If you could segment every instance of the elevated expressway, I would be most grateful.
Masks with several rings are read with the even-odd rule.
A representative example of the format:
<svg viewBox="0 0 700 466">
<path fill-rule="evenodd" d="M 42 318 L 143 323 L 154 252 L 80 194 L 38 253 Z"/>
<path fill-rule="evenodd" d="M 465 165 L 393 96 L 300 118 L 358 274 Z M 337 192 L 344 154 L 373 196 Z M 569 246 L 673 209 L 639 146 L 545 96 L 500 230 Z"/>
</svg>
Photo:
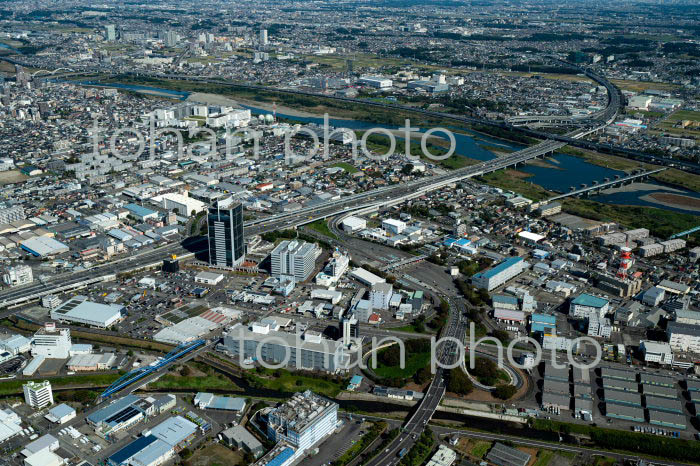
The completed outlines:
<svg viewBox="0 0 700 466">
<path fill-rule="evenodd" d="M 246 236 L 279 230 L 293 228 L 318 220 L 363 209 L 397 204 L 423 195 L 462 180 L 489 173 L 550 154 L 566 144 L 560 142 L 548 140 L 505 156 L 453 171 L 447 174 L 424 178 L 413 182 L 390 186 L 349 196 L 318 206 L 304 208 L 294 212 L 280 214 L 246 222 L 245 227 Z M 199 247 L 186 249 L 181 244 L 172 244 L 76 273 L 61 274 L 48 280 L 6 290 L 0 292 L 0 308 L 18 305 L 37 299 L 49 294 L 69 291 L 104 281 L 113 280 L 117 274 L 157 265 L 166 257 L 174 254 L 182 258 L 192 257 L 194 253 L 206 250 L 207 246 L 206 241 L 200 241 Z M 592 130 L 576 130 L 570 137 L 581 137 Z"/>
</svg>

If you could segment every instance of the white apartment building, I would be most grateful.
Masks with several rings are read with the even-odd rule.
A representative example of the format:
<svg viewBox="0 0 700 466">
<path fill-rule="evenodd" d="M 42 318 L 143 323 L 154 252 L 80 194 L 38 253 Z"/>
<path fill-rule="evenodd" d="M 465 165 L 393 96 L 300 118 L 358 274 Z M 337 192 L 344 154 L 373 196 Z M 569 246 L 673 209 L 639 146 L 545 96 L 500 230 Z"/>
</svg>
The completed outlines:
<svg viewBox="0 0 700 466">
<path fill-rule="evenodd" d="M 271 253 L 271 275 L 276 277 L 285 276 L 293 276 L 297 282 L 306 281 L 314 271 L 316 258 L 320 255 L 320 248 L 315 244 L 294 240 L 281 242 Z"/>
<path fill-rule="evenodd" d="M 543 336 L 542 347 L 545 350 L 567 351 L 570 347 L 573 352 L 576 352 L 577 346 L 575 340 L 564 337 L 553 335 L 548 335 L 546 334 Z"/>
<path fill-rule="evenodd" d="M 609 303 L 606 299 L 592 295 L 583 293 L 570 302 L 569 315 L 578 318 L 587 318 L 592 313 L 596 313 L 601 318 L 605 316 L 609 310 Z"/>
<path fill-rule="evenodd" d="M 373 286 L 370 295 L 371 307 L 374 309 L 388 310 L 393 292 L 393 286 L 388 283 L 378 283 Z"/>
<path fill-rule="evenodd" d="M 588 336 L 592 337 L 609 338 L 612 332 L 612 326 L 608 318 L 600 318 L 596 311 L 592 311 L 589 315 L 588 320 Z"/>
<path fill-rule="evenodd" d="M 31 381 L 23 385 L 24 396 L 26 404 L 35 409 L 40 409 L 54 403 L 50 381 L 36 382 Z"/>
<path fill-rule="evenodd" d="M 66 328 L 56 328 L 55 323 L 46 323 L 44 328 L 37 331 L 34 335 L 31 351 L 32 356 L 42 356 L 49 359 L 68 359 L 72 343 L 70 333 L 70 329 Z"/>
<path fill-rule="evenodd" d="M 669 345 L 673 350 L 687 352 L 700 353 L 700 326 L 675 322 L 669 322 L 666 331 L 669 341 Z"/>
</svg>

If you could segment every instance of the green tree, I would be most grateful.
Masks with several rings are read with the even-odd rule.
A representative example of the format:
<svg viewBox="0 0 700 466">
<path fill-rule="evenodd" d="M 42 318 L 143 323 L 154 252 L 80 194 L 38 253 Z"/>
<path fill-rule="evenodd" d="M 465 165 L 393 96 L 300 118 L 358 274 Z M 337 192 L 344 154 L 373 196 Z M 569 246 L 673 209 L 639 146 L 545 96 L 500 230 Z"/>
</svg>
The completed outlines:
<svg viewBox="0 0 700 466">
<path fill-rule="evenodd" d="M 457 394 L 464 395 L 471 393 L 473 390 L 473 383 L 461 368 L 457 368 L 449 370 L 448 375 L 447 391 Z"/>
<path fill-rule="evenodd" d="M 507 400 L 514 396 L 517 391 L 516 387 L 512 385 L 508 384 L 498 384 L 492 393 L 495 397 L 503 400 Z"/>
</svg>

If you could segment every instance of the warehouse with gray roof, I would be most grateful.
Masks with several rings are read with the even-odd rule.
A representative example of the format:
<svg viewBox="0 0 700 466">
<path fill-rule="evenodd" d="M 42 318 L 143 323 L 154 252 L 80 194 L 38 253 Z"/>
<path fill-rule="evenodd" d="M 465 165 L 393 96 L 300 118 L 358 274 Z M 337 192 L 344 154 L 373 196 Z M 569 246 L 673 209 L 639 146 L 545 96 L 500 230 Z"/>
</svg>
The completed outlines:
<svg viewBox="0 0 700 466">
<path fill-rule="evenodd" d="M 604 397 L 606 404 L 616 404 L 629 406 L 642 407 L 642 401 L 640 393 L 635 393 L 623 391 L 611 390 L 604 390 Z"/>
<path fill-rule="evenodd" d="M 636 422 L 645 422 L 644 409 L 637 407 L 620 405 L 616 404 L 606 403 L 605 406 L 606 412 L 606 416 L 611 418 Z"/>
<path fill-rule="evenodd" d="M 678 398 L 678 393 L 676 389 L 668 387 L 644 384 L 642 387 L 642 392 L 646 395 L 650 395 L 654 396 L 670 398 L 674 399 Z"/>
<path fill-rule="evenodd" d="M 687 428 L 686 419 L 684 415 L 654 410 L 650 409 L 649 411 L 649 420 L 650 424 L 666 427 L 684 430 Z"/>
<path fill-rule="evenodd" d="M 646 407 L 651 410 L 655 410 L 679 414 L 683 414 L 683 406 L 680 400 L 668 398 L 652 396 L 645 396 Z"/>
<path fill-rule="evenodd" d="M 603 378 L 602 382 L 604 389 L 609 390 L 615 390 L 633 392 L 639 392 L 639 385 L 635 382 L 624 380 L 607 378 Z"/>
<path fill-rule="evenodd" d="M 602 367 L 601 370 L 601 377 L 604 378 L 623 380 L 635 382 L 637 381 L 637 373 L 632 371 L 625 370 L 608 367 Z"/>
</svg>

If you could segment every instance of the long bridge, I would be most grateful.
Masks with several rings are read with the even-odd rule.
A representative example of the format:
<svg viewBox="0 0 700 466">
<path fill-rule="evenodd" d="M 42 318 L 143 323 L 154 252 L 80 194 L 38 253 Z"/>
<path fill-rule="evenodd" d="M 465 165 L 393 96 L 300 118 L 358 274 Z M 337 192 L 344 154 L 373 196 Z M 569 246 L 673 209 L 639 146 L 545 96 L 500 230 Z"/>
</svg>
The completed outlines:
<svg viewBox="0 0 700 466">
<path fill-rule="evenodd" d="M 599 192 L 605 189 L 624 185 L 639 179 L 645 179 L 652 175 L 660 172 L 666 170 L 666 168 L 660 168 L 658 169 L 636 173 L 623 177 L 616 175 L 613 179 L 605 178 L 604 182 L 602 183 L 595 181 L 589 186 L 583 183 L 579 189 L 572 186 L 570 192 L 557 195 L 537 204 L 539 205 L 544 205 L 551 202 L 568 197 L 575 196 L 579 196 L 594 191 L 598 191 Z"/>
</svg>

